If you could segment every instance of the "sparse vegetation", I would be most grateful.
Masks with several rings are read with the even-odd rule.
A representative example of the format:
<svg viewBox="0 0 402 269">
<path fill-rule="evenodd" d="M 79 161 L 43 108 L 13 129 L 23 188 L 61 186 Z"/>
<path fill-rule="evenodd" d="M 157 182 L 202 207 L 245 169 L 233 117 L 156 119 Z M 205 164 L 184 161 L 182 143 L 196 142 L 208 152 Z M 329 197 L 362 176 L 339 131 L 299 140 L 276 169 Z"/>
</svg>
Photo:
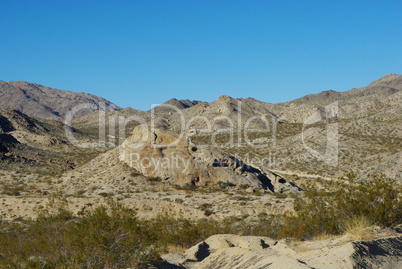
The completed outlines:
<svg viewBox="0 0 402 269">
<path fill-rule="evenodd" d="M 129 268 L 136 268 L 145 266 L 150 263 L 157 263 L 160 253 L 165 249 L 164 244 L 157 244 L 157 237 L 153 229 L 146 222 L 138 220 L 132 211 L 116 203 L 110 202 L 108 208 L 101 206 L 91 211 L 81 219 L 74 219 L 68 211 L 60 210 L 55 215 L 41 215 L 37 220 L 20 224 L 2 224 L 0 236 L 0 267 L 5 268 Z"/>
<path fill-rule="evenodd" d="M 365 232 L 366 234 L 366 229 L 373 225 L 372 224 L 372 223 L 366 216 L 362 215 L 361 216 L 357 216 L 347 220 L 344 227 L 344 232 L 350 235 L 355 240 L 362 240 L 364 237 Z"/>
<path fill-rule="evenodd" d="M 141 175 L 141 173 L 136 170 L 137 169 L 131 168 L 132 170 L 133 171 L 129 174 L 133 177 L 135 177 Z"/>
<path fill-rule="evenodd" d="M 162 178 L 158 177 L 148 177 L 145 179 L 149 182 L 162 182 Z"/>
<path fill-rule="evenodd" d="M 19 185 L 15 186 L 4 184 L 3 183 L 2 190 L 2 194 L 13 196 L 17 196 L 21 195 L 21 192 L 25 191 L 26 187 L 26 185 Z"/>
<path fill-rule="evenodd" d="M 112 193 L 102 192 L 97 195 L 99 195 L 103 197 L 109 197 L 114 195 Z"/>
<path fill-rule="evenodd" d="M 183 186 L 182 186 L 176 184 L 172 186 L 177 190 L 193 191 L 196 191 L 198 189 L 196 185 L 189 183 L 187 183 Z"/>
<path fill-rule="evenodd" d="M 220 189 L 224 189 L 236 186 L 236 185 L 230 182 L 228 182 L 218 181 L 217 183 Z"/>
<path fill-rule="evenodd" d="M 230 133 L 220 132 L 215 127 L 230 127 L 227 120 L 218 120 L 209 128 L 202 130 L 205 122 L 193 122 L 187 141 L 189 145 L 180 149 L 178 153 L 191 153 L 182 159 L 203 161 L 205 153 L 200 145 L 209 145 L 213 157 L 229 154 L 236 159 L 228 162 L 216 161 L 203 163 L 207 169 L 200 174 L 199 167 L 179 180 L 174 177 L 183 171 L 176 170 L 166 181 L 164 177 L 145 176 L 129 165 L 133 160 L 124 159 L 121 163 L 122 152 L 108 150 L 124 140 L 117 120 L 122 115 L 128 118 L 139 111 L 110 111 L 107 118 L 106 136 L 105 148 L 99 142 L 98 114 L 93 114 L 73 122 L 73 134 L 78 141 L 93 146 L 82 148 L 71 144 L 66 137 L 63 122 L 32 118 L 14 110 L 0 110 L 0 193 L 2 197 L 0 215 L 0 268 L 135 268 L 157 263 L 159 255 L 169 249 L 185 249 L 216 233 L 265 236 L 275 239 L 289 238 L 294 242 L 346 234 L 354 240 L 368 240 L 374 231 L 402 224 L 402 190 L 398 180 L 370 175 L 385 172 L 389 177 L 398 179 L 402 139 L 400 135 L 400 110 L 390 96 L 400 89 L 401 76 L 397 85 L 386 85 L 389 92 L 377 86 L 366 91 L 339 93 L 342 117 L 326 120 L 326 97 L 315 95 L 288 103 L 266 105 L 251 99 L 238 99 L 244 103 L 241 118 L 243 124 L 256 115 L 272 115 L 275 120 L 266 131 L 252 131 L 246 136 L 242 129 Z M 202 110 L 186 109 L 182 111 L 187 119 L 197 114 L 210 120 L 218 114 L 226 115 L 236 123 L 236 106 L 228 96 L 225 102 L 202 104 Z M 338 128 L 339 139 L 337 148 L 338 166 L 329 165 L 308 153 L 306 146 L 322 154 L 326 154 L 329 127 L 335 122 Z M 181 131 L 175 114 L 165 112 L 157 116 L 167 125 L 167 132 Z M 301 122 L 317 108 L 321 109 L 321 121 L 308 125 Z M 276 193 L 259 189 L 253 181 L 258 179 L 265 184 L 270 179 Z M 263 122 L 251 121 L 250 130 L 258 130 Z M 266 173 L 267 179 L 255 172 L 255 178 L 247 175 L 255 169 Z M 294 192 L 289 184 L 295 183 L 307 192 Z M 127 134 L 131 133 L 138 122 L 130 122 L 126 127 Z M 268 170 L 286 178 L 286 184 L 269 174 Z M 169 157 L 170 151 L 161 147 L 159 156 Z M 133 208 L 129 209 L 115 202 L 99 206 L 112 199 Z M 142 150 L 143 157 L 151 157 L 152 151 Z M 162 141 L 170 141 L 162 136 L 155 133 L 155 137 Z M 149 116 L 149 112 L 141 112 L 145 119 Z M 223 173 L 214 173 L 214 169 L 222 169 Z M 338 178 L 352 168 L 356 170 Z M 174 185 L 192 180 L 185 185 Z M 153 175 L 166 174 L 157 172 Z"/>
<path fill-rule="evenodd" d="M 174 201 L 175 203 L 179 203 L 180 204 L 184 203 L 184 200 L 180 198 L 176 198 Z"/>
<path fill-rule="evenodd" d="M 296 198 L 294 206 L 295 211 L 280 215 L 259 214 L 257 220 L 246 217 L 231 217 L 219 221 L 210 219 L 197 221 L 191 221 L 187 219 L 171 217 L 166 214 L 151 220 L 138 220 L 135 216 L 135 212 L 111 201 L 108 208 L 101 206 L 89 211 L 81 218 L 75 218 L 65 208 L 66 201 L 51 200 L 50 206 L 52 210 L 44 210 L 36 221 L 26 221 L 21 224 L 2 222 L 0 237 L 0 252 L 4 256 L 0 261 L 0 266 L 24 268 L 61 267 L 120 267 L 139 266 L 148 263 L 157 263 L 159 254 L 166 250 L 167 245 L 182 248 L 187 248 L 214 234 L 223 233 L 266 236 L 276 239 L 282 238 L 309 239 L 348 232 L 358 239 L 362 232 L 368 225 L 378 225 L 384 227 L 399 225 L 402 221 L 402 213 L 401 186 L 383 176 L 376 176 L 372 180 L 350 183 L 353 178 L 345 178 L 339 189 L 330 182 L 326 189 L 317 190 L 314 186 L 309 186 L 305 194 Z M 212 205 L 204 202 L 198 207 L 208 215 L 213 214 Z"/>
<path fill-rule="evenodd" d="M 368 223 L 385 227 L 393 226 L 402 223 L 402 189 L 400 184 L 384 176 L 375 176 L 371 179 L 355 182 L 356 174 L 351 173 L 342 181 L 337 181 L 338 185 L 330 184 L 324 189 L 318 189 L 314 186 L 310 186 L 305 194 L 305 197 L 299 197 L 295 199 L 294 204 L 295 214 L 286 214 L 286 221 L 288 224 L 282 232 L 284 236 L 288 236 L 300 239 L 310 239 L 322 233 L 333 234 L 340 234 L 350 229 L 351 223 L 356 223 L 356 220 L 364 220 Z"/>
<path fill-rule="evenodd" d="M 204 215 L 207 216 L 209 216 L 213 214 L 214 213 L 212 209 L 213 206 L 212 205 L 207 203 L 204 203 L 200 205 L 199 208 L 200 210 L 204 211 Z"/>
<path fill-rule="evenodd" d="M 250 185 L 248 184 L 242 184 L 238 186 L 240 187 L 239 188 L 244 190 L 250 187 Z"/>
<path fill-rule="evenodd" d="M 212 205 L 207 203 L 204 203 L 200 205 L 199 208 L 200 210 L 204 210 L 209 209 L 213 206 Z"/>
<path fill-rule="evenodd" d="M 231 198 L 239 201 L 249 201 L 253 199 L 251 197 L 241 196 L 235 196 Z"/>
</svg>

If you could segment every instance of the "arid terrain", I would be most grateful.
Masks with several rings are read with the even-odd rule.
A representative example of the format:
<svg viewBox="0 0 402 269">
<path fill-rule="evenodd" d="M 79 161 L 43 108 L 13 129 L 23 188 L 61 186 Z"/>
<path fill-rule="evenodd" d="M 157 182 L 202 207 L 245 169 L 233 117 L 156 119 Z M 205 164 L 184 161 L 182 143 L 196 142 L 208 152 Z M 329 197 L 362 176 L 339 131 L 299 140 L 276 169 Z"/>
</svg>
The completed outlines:
<svg viewBox="0 0 402 269">
<path fill-rule="evenodd" d="M 402 266 L 401 222 L 402 218 L 402 75 L 389 74 L 362 88 L 354 88 L 345 92 L 326 91 L 284 103 L 266 103 L 249 97 L 236 99 L 223 95 L 213 102 L 172 99 L 148 111 L 119 107 L 100 97 L 84 93 L 76 93 L 53 89 L 32 83 L 16 81 L 0 83 L 0 220 L 2 241 L 13 230 L 6 225 L 29 225 L 45 214 L 56 215 L 63 210 L 72 214 L 66 222 L 84 219 L 100 206 L 109 207 L 113 200 L 131 212 L 138 220 L 158 229 L 172 229 L 171 234 L 183 234 L 177 225 L 163 226 L 173 220 L 193 228 L 188 239 L 179 235 L 163 240 L 156 235 L 165 246 L 150 264 L 163 268 L 394 268 Z M 33 269 L 44 265 L 38 253 L 13 259 L 8 257 L 0 246 L 0 262 L 14 267 L 22 257 L 36 260 Z M 352 223 L 361 217 L 361 222 Z"/>
</svg>

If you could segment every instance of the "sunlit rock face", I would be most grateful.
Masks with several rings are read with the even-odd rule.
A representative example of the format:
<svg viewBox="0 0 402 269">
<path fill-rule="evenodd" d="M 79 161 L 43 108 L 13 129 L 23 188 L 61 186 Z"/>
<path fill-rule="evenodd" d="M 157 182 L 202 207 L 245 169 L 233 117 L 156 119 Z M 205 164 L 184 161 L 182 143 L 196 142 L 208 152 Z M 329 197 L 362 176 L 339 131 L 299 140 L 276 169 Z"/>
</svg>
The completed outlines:
<svg viewBox="0 0 402 269">
<path fill-rule="evenodd" d="M 178 136 L 162 129 L 149 129 L 141 125 L 136 127 L 133 131 L 133 135 L 126 140 L 121 146 L 120 159 L 146 176 L 155 177 L 159 177 L 171 183 L 180 185 L 191 184 L 198 186 L 204 186 L 213 185 L 220 181 L 232 183 L 236 185 L 246 184 L 256 189 L 262 189 L 273 192 L 278 191 L 282 191 L 286 189 L 299 190 L 297 186 L 289 183 L 281 177 L 271 172 L 263 172 L 256 168 L 250 166 L 230 155 L 216 150 L 206 146 L 201 147 L 192 142 L 190 138 L 183 134 Z"/>
</svg>

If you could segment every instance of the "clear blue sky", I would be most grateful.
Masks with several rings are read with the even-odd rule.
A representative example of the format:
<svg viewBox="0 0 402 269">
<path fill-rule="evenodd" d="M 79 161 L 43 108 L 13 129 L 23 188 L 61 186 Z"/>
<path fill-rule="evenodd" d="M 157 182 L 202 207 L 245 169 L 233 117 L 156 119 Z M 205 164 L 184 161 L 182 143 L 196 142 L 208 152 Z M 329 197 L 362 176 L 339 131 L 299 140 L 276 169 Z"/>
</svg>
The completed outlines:
<svg viewBox="0 0 402 269">
<path fill-rule="evenodd" d="M 115 1 L 64 0 L 38 1 L 0 0 L 0 81 L 19 80 L 33 82 L 59 89 L 92 93 L 106 98 L 120 106 L 148 110 L 151 104 L 160 103 L 172 98 L 211 101 L 224 94 L 234 97 L 253 97 L 266 102 L 282 102 L 325 90 L 345 91 L 354 87 L 362 87 L 388 73 L 402 73 L 402 1 L 210 1 L 173 0 Z"/>
</svg>

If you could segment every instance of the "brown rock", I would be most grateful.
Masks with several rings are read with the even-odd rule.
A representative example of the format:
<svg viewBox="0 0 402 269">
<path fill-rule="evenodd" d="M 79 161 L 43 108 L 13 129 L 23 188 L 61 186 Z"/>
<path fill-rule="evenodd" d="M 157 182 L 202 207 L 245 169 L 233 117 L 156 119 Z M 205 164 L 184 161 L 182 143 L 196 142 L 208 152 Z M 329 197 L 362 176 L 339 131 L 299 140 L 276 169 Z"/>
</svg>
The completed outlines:
<svg viewBox="0 0 402 269">
<path fill-rule="evenodd" d="M 146 128 L 141 125 L 136 127 L 133 131 L 133 135 L 122 144 L 120 150 L 120 159 L 146 176 L 155 177 L 160 177 L 175 184 L 184 185 L 189 183 L 199 186 L 206 186 L 213 183 L 215 184 L 219 181 L 230 182 L 237 185 L 244 184 L 251 185 L 251 188 L 261 188 L 275 191 L 271 181 L 265 173 L 256 168 L 247 165 L 229 154 L 223 153 L 209 147 L 199 147 L 184 135 L 177 136 L 163 129 L 155 129 L 151 130 Z M 243 175 L 238 175 L 241 170 Z"/>
</svg>

